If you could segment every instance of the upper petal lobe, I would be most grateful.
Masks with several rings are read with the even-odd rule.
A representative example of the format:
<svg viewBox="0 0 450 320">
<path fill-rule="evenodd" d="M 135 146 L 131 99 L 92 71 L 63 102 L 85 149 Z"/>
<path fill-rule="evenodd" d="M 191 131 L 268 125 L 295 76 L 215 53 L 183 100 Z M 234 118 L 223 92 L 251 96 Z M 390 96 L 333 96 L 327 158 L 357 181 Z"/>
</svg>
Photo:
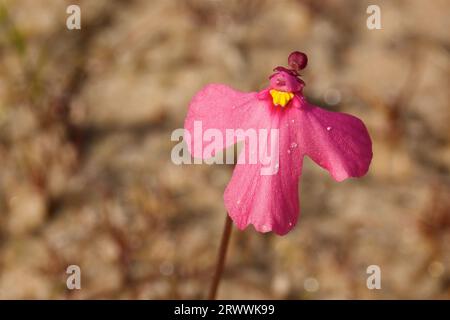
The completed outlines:
<svg viewBox="0 0 450 320">
<path fill-rule="evenodd" d="M 245 93 L 233 89 L 228 86 L 220 84 L 210 84 L 201 89 L 193 98 L 190 103 L 188 113 L 185 120 L 184 127 L 190 134 L 190 139 L 186 139 L 190 153 L 197 158 L 204 158 L 203 150 L 205 146 L 202 140 L 204 135 L 194 135 L 194 125 L 201 123 L 201 127 L 203 132 L 209 129 L 214 129 L 219 130 L 223 138 L 223 143 L 219 148 L 223 149 L 237 142 L 235 140 L 226 142 L 226 129 L 248 128 L 252 126 L 252 108 L 254 111 L 260 102 L 256 96 L 256 92 Z M 196 148 L 193 146 L 201 146 Z"/>
<path fill-rule="evenodd" d="M 361 120 L 353 116 L 344 113 L 328 111 L 305 102 L 304 106 L 298 110 L 301 119 L 300 138 L 302 148 L 306 154 L 322 167 L 329 171 L 332 176 L 335 180 L 340 181 L 350 177 L 360 177 L 367 173 L 372 157 L 372 143 L 366 127 Z"/>
</svg>

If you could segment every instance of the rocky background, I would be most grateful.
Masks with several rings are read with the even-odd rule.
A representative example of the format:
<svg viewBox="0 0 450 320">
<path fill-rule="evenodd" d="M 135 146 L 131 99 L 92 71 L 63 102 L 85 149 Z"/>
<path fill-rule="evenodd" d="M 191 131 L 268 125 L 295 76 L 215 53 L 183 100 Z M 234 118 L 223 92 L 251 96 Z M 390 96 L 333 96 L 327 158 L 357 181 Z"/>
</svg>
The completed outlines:
<svg viewBox="0 0 450 320">
<path fill-rule="evenodd" d="M 116 299 L 205 298 L 211 277 L 225 216 L 222 194 L 232 172 L 232 166 L 208 165 L 175 166 L 170 160 L 172 130 L 182 127 L 189 99 L 208 82 L 222 82 L 243 90 L 258 90 L 265 86 L 273 67 L 286 64 L 287 55 L 294 50 L 305 51 L 310 59 L 304 78 L 308 100 L 329 109 L 349 112 L 363 119 L 373 137 L 374 157 L 368 176 L 338 183 L 310 160 L 305 161 L 301 190 L 302 217 L 293 231 L 284 237 L 256 233 L 252 227 L 243 232 L 234 229 L 219 298 L 334 299 L 450 298 L 450 199 L 449 2 L 445 0 L 350 1 L 190 0 L 95 0 L 73 1 L 46 0 L 0 0 L 0 299 L 28 298 L 53 299 Z M 82 30 L 66 29 L 66 6 L 75 3 L 81 6 Z M 80 265 L 82 290 L 66 289 L 66 267 L 72 264 Z M 382 269 L 382 290 L 368 290 L 366 267 L 376 264 Z M 382 30 L 369 30 L 366 26 L 368 4 L 380 5 Z"/>
</svg>

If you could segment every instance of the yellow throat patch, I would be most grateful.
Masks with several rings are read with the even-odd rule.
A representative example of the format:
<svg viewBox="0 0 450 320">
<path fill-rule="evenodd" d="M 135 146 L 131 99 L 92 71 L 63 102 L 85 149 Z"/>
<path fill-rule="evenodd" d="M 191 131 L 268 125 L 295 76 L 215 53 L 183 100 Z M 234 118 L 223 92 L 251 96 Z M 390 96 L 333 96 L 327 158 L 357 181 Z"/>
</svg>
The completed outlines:
<svg viewBox="0 0 450 320">
<path fill-rule="evenodd" d="M 274 105 L 278 105 L 282 107 L 285 107 L 294 96 L 294 94 L 290 92 L 286 92 L 280 91 L 273 89 L 270 90 L 270 95 L 272 96 L 273 102 Z"/>
</svg>

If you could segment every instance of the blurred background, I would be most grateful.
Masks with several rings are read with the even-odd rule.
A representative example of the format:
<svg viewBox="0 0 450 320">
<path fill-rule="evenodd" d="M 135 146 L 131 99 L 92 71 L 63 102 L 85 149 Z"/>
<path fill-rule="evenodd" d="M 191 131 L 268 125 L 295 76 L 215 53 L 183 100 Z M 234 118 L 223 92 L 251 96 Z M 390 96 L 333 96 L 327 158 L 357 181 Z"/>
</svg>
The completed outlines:
<svg viewBox="0 0 450 320">
<path fill-rule="evenodd" d="M 449 13 L 450 3 L 445 0 L 350 1 L 188 0 L 95 0 L 74 1 L 46 0 L 0 0 L 0 299 L 29 298 L 54 299 L 128 299 L 205 298 L 212 274 L 225 216 L 222 194 L 234 167 L 225 165 L 174 165 L 170 160 L 172 130 L 182 127 L 189 100 L 205 83 L 221 82 L 242 90 L 255 91 L 266 86 L 273 67 L 286 64 L 289 52 L 300 49 L 309 55 L 309 64 L 303 78 L 307 85 L 304 91 L 310 101 L 325 108 L 351 113 L 364 120 L 373 138 L 374 158 L 367 177 L 338 183 L 310 160 L 305 160 L 301 188 L 301 217 L 295 229 L 284 237 L 256 233 L 252 226 L 243 232 L 234 228 L 219 298 L 288 299 L 375 299 L 450 298 L 450 198 Z M 66 289 L 66 267 L 72 263 L 81 267 L 81 290 Z M 81 9 L 81 30 L 66 29 L 66 7 L 77 3 Z M 372 4 L 380 5 L 382 30 L 368 30 L 366 8 Z M 366 286 L 368 265 L 380 266 L 382 290 L 369 290 Z"/>
</svg>

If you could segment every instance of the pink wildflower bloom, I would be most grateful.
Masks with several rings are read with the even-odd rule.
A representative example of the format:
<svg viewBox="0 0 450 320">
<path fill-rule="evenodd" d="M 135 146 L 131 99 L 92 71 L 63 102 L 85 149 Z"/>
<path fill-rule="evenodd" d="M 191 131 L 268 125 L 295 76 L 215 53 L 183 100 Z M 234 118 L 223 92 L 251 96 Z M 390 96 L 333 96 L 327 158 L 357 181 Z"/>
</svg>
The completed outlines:
<svg viewBox="0 0 450 320">
<path fill-rule="evenodd" d="M 299 78 L 299 71 L 307 65 L 307 56 L 300 52 L 293 52 L 288 59 L 290 69 L 279 67 L 275 68 L 268 87 L 260 92 L 240 92 L 222 84 L 209 84 L 198 92 L 191 101 L 184 128 L 192 134 L 195 121 L 201 121 L 203 130 L 210 128 L 219 129 L 225 137 L 225 129 L 278 129 L 278 160 L 276 173 L 271 175 L 262 175 L 260 170 L 263 165 L 260 161 L 253 163 L 239 162 L 251 152 L 246 147 L 249 141 L 245 137 L 241 139 L 237 138 L 220 146 L 224 148 L 243 140 L 245 152 L 241 152 L 232 177 L 224 193 L 224 202 L 230 216 L 238 228 L 242 230 L 252 223 L 258 232 L 273 231 L 281 236 L 290 231 L 296 223 L 299 215 L 299 181 L 304 156 L 308 156 L 319 165 L 328 171 L 335 180 L 340 181 L 350 177 L 359 177 L 365 175 L 368 170 L 372 157 L 372 144 L 367 129 L 361 120 L 349 114 L 328 111 L 311 104 L 304 98 L 302 91 L 305 83 Z M 202 137 L 191 134 L 187 142 L 191 154 L 195 157 L 204 158 L 203 148 L 196 148 L 195 144 L 201 144 Z"/>
</svg>

